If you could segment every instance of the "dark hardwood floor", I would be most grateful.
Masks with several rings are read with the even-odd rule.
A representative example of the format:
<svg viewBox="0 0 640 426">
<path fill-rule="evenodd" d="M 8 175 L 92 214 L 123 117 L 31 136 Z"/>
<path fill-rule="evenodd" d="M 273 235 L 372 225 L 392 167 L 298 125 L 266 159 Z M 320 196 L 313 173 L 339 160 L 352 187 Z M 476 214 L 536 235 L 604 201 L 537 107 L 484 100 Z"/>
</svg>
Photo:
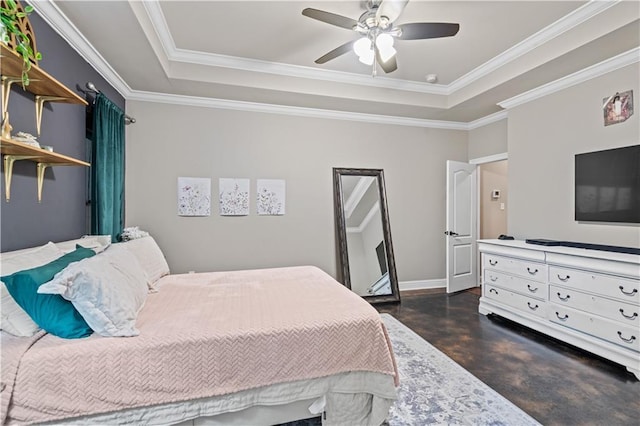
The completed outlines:
<svg viewBox="0 0 640 426">
<path fill-rule="evenodd" d="M 401 305 L 375 305 L 378 310 L 392 315 L 491 387 L 544 425 L 640 425 L 640 382 L 623 367 L 497 316 L 485 316 L 478 313 L 479 288 L 450 295 L 441 290 L 403 292 Z"/>
</svg>

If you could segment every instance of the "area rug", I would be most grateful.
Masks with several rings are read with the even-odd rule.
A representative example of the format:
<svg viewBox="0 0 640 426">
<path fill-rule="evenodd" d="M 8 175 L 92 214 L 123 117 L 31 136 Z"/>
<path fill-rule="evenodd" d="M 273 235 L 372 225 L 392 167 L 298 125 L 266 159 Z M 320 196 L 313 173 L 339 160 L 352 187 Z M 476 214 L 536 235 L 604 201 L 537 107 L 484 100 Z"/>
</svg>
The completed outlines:
<svg viewBox="0 0 640 426">
<path fill-rule="evenodd" d="M 400 377 L 400 384 L 397 403 L 391 408 L 388 422 L 390 426 L 450 425 L 541 425 L 537 421 L 488 386 L 392 316 L 388 314 L 380 314 L 387 328 L 396 358 Z"/>
</svg>

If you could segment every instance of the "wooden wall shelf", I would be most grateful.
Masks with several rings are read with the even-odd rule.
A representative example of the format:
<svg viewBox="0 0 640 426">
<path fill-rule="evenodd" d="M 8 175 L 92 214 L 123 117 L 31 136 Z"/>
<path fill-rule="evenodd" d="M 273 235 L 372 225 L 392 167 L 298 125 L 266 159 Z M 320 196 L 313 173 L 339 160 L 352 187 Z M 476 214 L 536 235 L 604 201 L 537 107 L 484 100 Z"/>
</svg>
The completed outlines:
<svg viewBox="0 0 640 426">
<path fill-rule="evenodd" d="M 37 65 L 33 65 L 28 73 L 30 81 L 29 85 L 24 88 L 35 95 L 56 97 L 61 99 L 55 102 L 89 105 L 84 99 L 51 76 Z M 23 60 L 21 56 L 0 42 L 0 73 L 4 77 L 17 78 L 21 83 Z"/>
<path fill-rule="evenodd" d="M 30 156 L 32 161 L 39 162 L 49 163 L 53 165 L 64 165 L 87 166 L 91 164 L 65 155 L 35 147 L 12 139 L 0 138 L 0 148 L 2 155 L 11 155 Z"/>
<path fill-rule="evenodd" d="M 89 105 L 84 99 L 51 76 L 38 66 L 33 63 L 28 73 L 30 84 L 22 88 L 27 91 L 35 95 L 35 105 L 37 132 L 40 136 L 41 122 L 43 107 L 45 102 L 56 102 Z M 2 76 L 2 110 L 7 112 L 11 86 L 14 84 L 22 85 L 22 76 L 23 59 L 20 55 L 5 45 L 0 42 L 0 73 Z"/>
<path fill-rule="evenodd" d="M 10 139 L 4 138 L 0 138 L 0 150 L 3 157 L 4 165 L 5 189 L 5 195 L 6 201 L 10 201 L 10 193 L 13 170 L 13 164 L 17 161 L 22 161 L 27 160 L 36 163 L 37 167 L 38 202 L 42 200 L 42 191 L 44 180 L 44 174 L 47 167 L 56 166 L 90 166 L 90 163 L 57 153 L 52 152 Z"/>
<path fill-rule="evenodd" d="M 3 157 L 5 184 L 5 195 L 6 201 L 10 201 L 10 194 L 13 166 L 16 161 L 31 161 L 37 164 L 38 203 L 41 201 L 44 176 L 47 167 L 56 166 L 91 166 L 87 162 L 32 146 L 3 136 L 0 140 L 0 150 Z M 34 63 L 28 73 L 30 82 L 28 86 L 24 86 L 23 89 L 35 95 L 35 101 L 36 123 L 38 135 L 40 134 L 40 125 L 45 102 L 56 102 L 89 105 L 84 99 L 51 76 Z M 0 71 L 2 82 L 2 112 L 7 112 L 11 87 L 15 83 L 22 85 L 22 78 L 23 58 L 17 53 L 4 44 L 0 43 Z"/>
</svg>

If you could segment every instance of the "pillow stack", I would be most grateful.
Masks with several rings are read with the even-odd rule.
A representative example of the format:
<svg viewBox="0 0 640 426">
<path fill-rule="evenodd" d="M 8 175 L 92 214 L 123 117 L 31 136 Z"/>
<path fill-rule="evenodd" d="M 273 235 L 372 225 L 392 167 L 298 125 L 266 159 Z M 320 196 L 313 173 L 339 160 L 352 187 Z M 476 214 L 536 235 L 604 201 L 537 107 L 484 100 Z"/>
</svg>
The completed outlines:
<svg viewBox="0 0 640 426">
<path fill-rule="evenodd" d="M 135 325 L 136 318 L 146 299 L 148 292 L 161 277 L 170 272 L 163 254 L 153 238 L 149 236 L 128 242 L 109 245 L 111 239 L 98 236 L 56 244 L 50 243 L 42 247 L 2 254 L 2 316 L 1 329 L 16 336 L 31 336 L 41 328 L 50 333 L 63 338 L 76 338 L 88 336 L 93 331 L 103 336 L 134 336 L 140 334 Z"/>
</svg>

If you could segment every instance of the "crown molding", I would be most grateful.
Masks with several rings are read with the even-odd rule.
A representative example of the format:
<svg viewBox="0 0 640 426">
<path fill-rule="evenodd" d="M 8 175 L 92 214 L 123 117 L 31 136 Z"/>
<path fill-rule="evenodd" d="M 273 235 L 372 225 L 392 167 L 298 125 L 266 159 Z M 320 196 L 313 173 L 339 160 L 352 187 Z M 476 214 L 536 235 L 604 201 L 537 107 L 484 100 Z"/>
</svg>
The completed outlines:
<svg viewBox="0 0 640 426">
<path fill-rule="evenodd" d="M 170 31 L 168 31 L 168 25 L 158 1 L 142 1 L 141 3 L 148 16 L 154 30 L 162 47 L 162 49 L 167 59 L 170 59 L 170 52 L 174 52 L 176 48 L 175 43 Z"/>
<path fill-rule="evenodd" d="M 143 2 L 144 8 L 161 42 L 165 55 L 169 61 L 242 70 L 253 72 L 334 82 L 422 93 L 428 94 L 449 95 L 447 86 L 406 80 L 400 80 L 381 77 L 372 78 L 368 75 L 314 68 L 313 67 L 287 64 L 205 52 L 182 49 L 176 46 L 158 0 Z"/>
<path fill-rule="evenodd" d="M 591 0 L 585 4 L 459 78 L 448 85 L 441 85 L 415 81 L 393 79 L 382 77 L 371 78 L 371 76 L 260 60 L 181 49 L 176 47 L 158 0 L 150 0 L 143 3 L 155 31 L 160 39 L 167 59 L 171 61 L 228 68 L 256 72 L 350 84 L 438 95 L 448 96 L 462 89 L 560 35 L 610 8 L 623 0 Z"/>
<path fill-rule="evenodd" d="M 194 106 L 282 114 L 299 116 L 438 129 L 471 130 L 507 118 L 506 111 L 501 111 L 468 123 L 391 116 L 267 104 L 139 91 L 131 89 L 128 85 L 51 0 L 24 0 L 32 5 L 37 13 L 112 86 L 127 100 L 167 103 Z M 293 68 L 290 75 L 334 81 L 434 94 L 449 95 L 528 51 L 613 6 L 622 0 L 592 0 L 539 32 L 472 71 L 449 85 L 437 85 L 408 81 L 400 81 L 382 77 L 373 78 L 355 74 L 281 64 L 182 50 L 176 48 L 157 0 L 142 2 L 146 10 L 168 58 L 172 55 L 182 61 L 197 63 L 206 59 L 225 67 L 245 66 L 249 69 L 258 62 L 262 66 L 280 65 L 285 68 Z M 532 90 L 498 103 L 501 107 L 508 109 L 639 61 L 639 49 L 635 48 L 625 53 Z M 157 31 L 162 27 L 166 31 Z"/>
<path fill-rule="evenodd" d="M 589 2 L 532 35 L 459 78 L 447 86 L 447 88 L 450 94 L 462 89 L 476 81 L 488 75 L 512 61 L 521 57 L 569 30 L 603 12 L 621 1 L 622 0 L 590 0 Z"/>
<path fill-rule="evenodd" d="M 289 77 L 302 78 L 372 87 L 446 96 L 449 92 L 447 86 L 406 80 L 399 80 L 378 76 L 373 78 L 369 75 L 315 68 L 306 66 L 295 65 L 210 53 L 175 48 L 166 53 L 169 61 L 242 70 L 264 74 L 269 74 Z"/>
<path fill-rule="evenodd" d="M 486 116 L 476 120 L 467 123 L 467 130 L 472 130 L 506 119 L 508 115 L 507 111 L 503 110 Z"/>
<path fill-rule="evenodd" d="M 76 26 L 71 23 L 63 12 L 50 0 L 27 0 L 27 3 L 31 5 L 41 18 L 58 34 L 86 61 L 116 90 L 126 99 L 132 90 L 127 84 L 83 35 Z"/>
<path fill-rule="evenodd" d="M 498 105 L 506 109 L 514 108 L 515 107 L 568 88 L 624 67 L 631 65 L 640 61 L 640 48 L 637 47 L 628 51 L 596 64 L 561 78 L 505 100 L 498 103 Z"/>
<path fill-rule="evenodd" d="M 139 91 L 131 89 L 127 84 L 83 35 L 76 26 L 72 24 L 63 12 L 50 0 L 27 0 L 28 4 L 33 5 L 35 10 L 43 19 L 49 25 L 116 90 L 127 100 L 132 100 L 175 104 L 193 106 L 280 114 L 309 117 L 406 126 L 414 127 L 459 130 L 467 130 L 467 123 L 380 115 L 278 105 L 179 95 Z M 173 45 L 173 41 L 170 37 L 165 39 L 159 32 L 161 43 Z M 147 11 L 148 3 L 152 4 L 157 2 L 143 2 Z"/>
<path fill-rule="evenodd" d="M 126 100 L 161 103 L 180 105 L 235 110 L 279 114 L 313 118 L 320 118 L 395 125 L 414 127 L 455 130 L 468 130 L 468 123 L 392 116 L 321 109 L 270 104 L 231 100 L 150 92 L 132 90 Z"/>
</svg>

